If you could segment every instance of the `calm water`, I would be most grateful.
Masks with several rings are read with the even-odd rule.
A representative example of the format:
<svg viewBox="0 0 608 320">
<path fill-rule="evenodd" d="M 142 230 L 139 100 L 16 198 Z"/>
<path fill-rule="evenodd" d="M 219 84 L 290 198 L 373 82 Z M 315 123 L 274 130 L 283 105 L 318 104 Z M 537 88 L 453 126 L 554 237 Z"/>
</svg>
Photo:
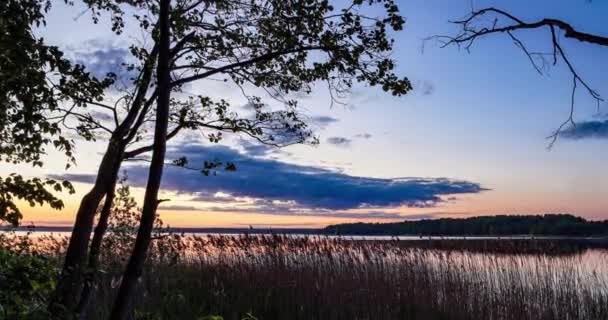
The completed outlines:
<svg viewBox="0 0 608 320">
<path fill-rule="evenodd" d="M 411 236 L 406 235 L 400 236 L 387 236 L 365 235 L 335 235 L 313 234 L 299 234 L 286 234 L 286 236 L 293 237 L 318 237 L 332 239 L 361 240 L 395 240 L 410 241 L 433 240 L 567 240 L 584 241 L 589 240 L 596 241 L 600 241 L 604 240 L 608 242 L 608 238 L 602 237 L 574 237 L 552 236 L 537 236 L 523 235 L 501 236 Z M 188 236 L 210 236 L 212 235 L 237 236 L 245 234 L 244 232 L 189 232 L 182 234 Z M 30 231 L 30 236 L 38 237 L 50 235 L 55 236 L 69 236 L 71 232 Z M 271 233 L 265 232 L 257 232 L 246 232 L 250 235 L 268 235 Z M 13 232 L 18 235 L 25 235 L 29 232 L 20 230 Z M 275 234 L 283 235 L 280 230 L 276 230 Z M 0 230 L 0 234 L 7 231 Z"/>
</svg>

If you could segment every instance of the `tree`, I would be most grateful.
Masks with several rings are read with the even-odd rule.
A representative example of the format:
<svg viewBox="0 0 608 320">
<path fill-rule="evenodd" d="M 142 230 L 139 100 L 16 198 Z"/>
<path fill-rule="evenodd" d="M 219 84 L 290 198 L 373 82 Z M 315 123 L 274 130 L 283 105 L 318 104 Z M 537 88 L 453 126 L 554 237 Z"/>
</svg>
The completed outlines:
<svg viewBox="0 0 608 320">
<path fill-rule="evenodd" d="M 582 218 L 567 214 L 545 214 L 543 215 L 509 215 L 483 216 L 464 218 L 451 218 L 429 219 L 388 223 L 356 223 L 331 225 L 323 229 L 328 233 L 348 235 L 394 235 L 445 236 L 506 236 L 521 235 L 544 236 L 603 236 L 608 233 L 608 221 L 588 221 Z"/>
<path fill-rule="evenodd" d="M 153 151 L 139 227 L 133 250 L 125 271 L 111 315 L 111 319 L 127 319 L 131 298 L 138 280 L 141 275 L 150 242 L 156 214 L 156 210 L 159 202 L 158 197 L 165 158 L 171 94 L 171 59 L 170 55 L 171 45 L 171 30 L 170 21 L 171 9 L 170 0 L 160 0 L 159 21 L 159 60 L 157 68 L 158 89 L 159 93 L 157 103 Z"/>
<path fill-rule="evenodd" d="M 73 233 L 69 244 L 62 274 L 52 306 L 56 313 L 63 313 L 62 309 L 72 310 L 78 301 L 88 301 L 86 290 L 80 299 L 78 293 L 81 287 L 88 253 L 90 266 L 95 264 L 107 226 L 117 178 L 122 163 L 152 150 L 152 145 L 145 145 L 146 140 L 143 132 L 146 124 L 154 120 L 151 116 L 153 104 L 158 96 L 153 71 L 158 55 L 158 46 L 154 45 L 150 48 L 132 46 L 131 51 L 140 62 L 122 66 L 127 70 L 137 70 L 138 75 L 132 79 L 133 86 L 127 89 L 123 95 L 113 101 L 85 101 L 81 112 L 73 109 L 63 111 L 91 132 L 91 137 L 106 136 L 109 142 L 92 189 L 84 196 L 79 207 Z M 169 140 L 185 130 L 212 130 L 213 134 L 206 131 L 211 142 L 219 142 L 222 137 L 222 132 L 241 133 L 262 143 L 279 147 L 295 143 L 314 141 L 314 137 L 294 107 L 285 110 L 271 111 L 263 109 L 264 104 L 256 97 L 249 97 L 250 103 L 255 110 L 254 115 L 250 117 L 240 117 L 236 112 L 232 112 L 227 100 L 216 101 L 204 96 L 191 96 L 182 100 L 174 99 L 170 101 L 171 107 L 169 117 L 171 129 L 167 136 Z M 115 32 L 120 33 L 121 17 L 120 8 L 101 3 L 90 3 L 95 16 L 100 8 L 109 10 L 115 13 Z M 93 112 L 86 111 L 92 108 L 109 113 L 114 118 L 113 123 L 107 124 L 96 121 Z M 208 162 L 200 168 L 189 167 L 207 174 L 213 169 L 223 165 L 228 169 L 232 168 L 231 163 Z M 89 242 L 97 208 L 105 197 L 104 203 L 89 248 Z M 155 27 L 144 22 L 140 22 L 151 35 L 155 34 Z M 187 167 L 186 159 L 175 159 L 174 165 Z"/>
<path fill-rule="evenodd" d="M 566 121 L 561 124 L 550 137 L 551 141 L 550 146 L 554 144 L 564 128 L 569 124 L 574 127 L 575 123 L 573 118 L 575 106 L 575 95 L 579 84 L 599 106 L 604 100 L 600 94 L 590 86 L 578 72 L 566 52 L 562 43 L 561 38 L 568 40 L 577 40 L 585 43 L 602 46 L 608 46 L 608 37 L 579 31 L 567 22 L 558 19 L 546 18 L 535 21 L 525 21 L 503 10 L 492 7 L 488 7 L 478 10 L 473 10 L 463 19 L 451 22 L 459 26 L 460 32 L 453 36 L 435 36 L 430 38 L 440 41 L 442 47 L 453 45 L 464 48 L 469 52 L 476 40 L 497 34 L 505 34 L 511 38 L 516 46 L 521 49 L 537 72 L 542 75 L 547 65 L 555 65 L 561 60 L 566 66 L 572 77 L 572 85 L 570 109 L 570 113 Z M 525 43 L 517 37 L 517 32 L 528 30 L 540 30 L 549 29 L 551 49 L 546 52 L 534 52 L 528 49 Z"/>
<path fill-rule="evenodd" d="M 114 82 L 111 76 L 102 80 L 98 80 L 87 73 L 82 65 L 71 63 L 57 47 L 47 45 L 43 39 L 35 36 L 31 29 L 45 25 L 44 15 L 51 9 L 51 0 L 28 0 L 22 1 L 10 0 L 0 3 L 0 85 L 0 161 L 15 163 L 26 163 L 35 166 L 43 166 L 42 157 L 49 146 L 63 151 L 68 160 L 66 168 L 74 164 L 74 143 L 63 130 L 71 113 L 64 110 L 65 105 L 73 104 L 69 110 L 87 107 L 86 101 L 98 101 L 102 99 L 104 91 Z M 49 188 L 55 191 L 67 190 L 73 192 L 70 182 L 38 178 L 27 179 L 18 174 L 11 174 L 6 178 L 0 178 L 0 219 L 17 225 L 22 215 L 13 199 L 22 199 L 28 201 L 31 205 L 48 203 L 52 208 L 59 209 L 63 207 L 63 202 L 52 194 Z M 76 123 L 75 131 L 81 137 L 90 141 L 93 137 L 91 131 L 95 126 Z"/>
<path fill-rule="evenodd" d="M 114 200 L 109 209 L 111 213 L 107 222 L 108 235 L 103 238 L 103 244 L 100 238 L 93 236 L 87 267 L 89 271 L 77 309 L 80 319 L 87 319 L 90 303 L 94 298 L 98 278 L 101 273 L 100 267 L 113 270 L 124 267 L 118 260 L 113 258 L 117 256 L 124 256 L 130 253 L 137 234 L 139 222 L 141 218 L 141 209 L 130 192 L 130 188 L 127 183 L 127 178 L 126 174 L 120 178 L 119 183 L 115 191 L 116 196 L 111 196 Z M 164 239 L 156 245 L 163 246 L 161 250 L 156 249 L 155 253 L 172 258 L 180 254 L 178 247 L 171 239 L 178 239 L 169 237 L 173 234 L 172 230 L 164 225 L 162 218 L 156 217 L 154 228 L 154 239 Z M 105 258 L 102 265 L 100 260 L 102 252 Z M 99 211 L 108 210 L 104 204 Z M 95 241 L 100 241 L 97 246 Z"/>
<path fill-rule="evenodd" d="M 184 96 L 183 86 L 191 82 L 223 76 L 223 80 L 244 91 L 255 111 L 253 118 L 238 118 L 227 101 L 213 101 L 204 94 L 169 100 L 168 120 L 166 138 L 173 138 L 183 129 L 199 129 L 214 130 L 208 136 L 212 142 L 217 142 L 225 131 L 245 134 L 262 142 L 278 146 L 304 142 L 312 137 L 299 115 L 296 101 L 286 96 L 294 91 L 312 94 L 312 84 L 326 83 L 333 95 L 344 93 L 356 82 L 363 82 L 398 95 L 405 93 L 412 87 L 406 78 L 398 78 L 393 72 L 395 62 L 388 57 L 393 44 L 386 29 L 401 30 L 404 22 L 393 1 L 370 1 L 366 4 L 384 7 L 386 17 L 378 18 L 366 16 L 357 11 L 364 5 L 360 0 L 338 11 L 326 1 L 233 1 L 209 2 L 191 1 L 173 1 L 170 11 L 171 31 L 168 67 L 171 72 L 170 91 Z M 73 116 L 108 135 L 109 142 L 92 189 L 81 201 L 53 306 L 59 311 L 63 305 L 71 312 L 82 285 L 82 270 L 86 260 L 96 209 L 105 196 L 105 204 L 110 203 L 121 161 L 152 150 L 155 145 L 142 145 L 142 128 L 151 121 L 159 121 L 158 99 L 161 95 L 160 77 L 154 78 L 154 68 L 160 64 L 159 7 L 155 1 L 129 1 L 85 0 L 95 19 L 106 11 L 111 14 L 113 30 L 119 34 L 126 22 L 135 21 L 152 40 L 152 47 L 130 46 L 131 51 L 139 62 L 126 67 L 137 72 L 130 93 L 112 104 L 88 101 L 87 107 L 95 106 L 108 111 L 114 119 L 115 130 L 91 121 L 91 114 L 71 112 Z M 264 112 L 264 99 L 246 93 L 248 88 L 261 88 L 271 93 L 273 98 L 283 104 L 285 110 Z M 144 210 L 142 219 L 149 219 L 156 206 L 148 196 L 148 210 Z M 105 215 L 102 211 L 94 237 L 102 233 Z M 219 164 L 203 164 L 202 173 L 208 172 Z M 188 162 L 177 158 L 174 164 L 183 166 Z M 146 258 L 138 252 L 148 247 L 136 244 L 137 254 Z M 156 119 L 152 114 L 154 102 L 157 102 Z M 138 12 L 125 21 L 126 12 Z M 140 146 L 127 151 L 127 147 L 135 144 Z M 147 237 L 142 230 L 142 242 Z M 159 161 L 155 161 L 155 168 L 159 168 Z M 125 116 L 116 114 L 122 110 Z M 132 11 L 122 8 L 133 7 Z"/>
<path fill-rule="evenodd" d="M 84 99 L 94 100 L 99 98 L 105 88 L 111 83 L 111 79 L 98 80 L 91 77 L 81 65 L 70 63 L 57 47 L 47 45 L 42 38 L 35 37 L 31 29 L 45 24 L 44 15 L 50 8 L 51 4 L 50 0 L 6 0 L 0 4 L 0 161 L 15 164 L 23 163 L 38 167 L 44 165 L 41 157 L 49 148 L 55 148 L 63 152 L 67 158 L 67 166 L 73 165 L 73 141 L 61 134 L 60 120 L 51 118 L 64 103 L 76 103 Z M 0 177 L 0 221 L 6 221 L 16 226 L 23 216 L 15 201 L 17 199 L 26 201 L 31 205 L 48 203 L 54 209 L 63 209 L 63 202 L 52 193 L 66 189 L 73 193 L 72 185 L 67 181 L 57 181 L 53 179 L 33 178 L 26 178 L 14 172 L 7 177 Z M 86 137 L 86 129 L 80 132 Z"/>
</svg>

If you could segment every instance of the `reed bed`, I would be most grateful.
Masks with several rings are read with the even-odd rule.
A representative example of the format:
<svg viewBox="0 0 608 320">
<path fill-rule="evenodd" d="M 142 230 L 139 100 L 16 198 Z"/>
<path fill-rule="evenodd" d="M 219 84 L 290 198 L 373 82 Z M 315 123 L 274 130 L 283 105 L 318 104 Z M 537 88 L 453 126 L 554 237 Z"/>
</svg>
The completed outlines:
<svg viewBox="0 0 608 320">
<path fill-rule="evenodd" d="M 353 241 L 345 238 L 301 237 L 273 235 L 207 236 L 177 236 L 173 235 L 155 241 L 136 299 L 137 316 L 142 319 L 195 319 L 202 315 L 222 315 L 226 320 L 241 319 L 249 312 L 259 319 L 541 319 L 608 319 L 608 251 L 598 249 L 584 250 L 566 254 L 520 253 L 515 252 L 505 253 L 436 249 L 395 241 Z M 97 292 L 97 302 L 92 313 L 93 319 L 106 319 L 124 262 L 120 247 L 113 244 L 114 250 L 102 257 L 105 266 Z M 60 252 L 60 246 L 51 247 L 54 254 Z"/>
</svg>

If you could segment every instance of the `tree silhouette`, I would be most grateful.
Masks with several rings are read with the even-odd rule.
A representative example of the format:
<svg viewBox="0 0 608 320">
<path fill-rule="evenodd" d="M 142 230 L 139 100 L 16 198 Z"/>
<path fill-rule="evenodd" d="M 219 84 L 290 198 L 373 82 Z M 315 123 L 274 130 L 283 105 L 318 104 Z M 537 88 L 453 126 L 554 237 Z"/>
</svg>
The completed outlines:
<svg viewBox="0 0 608 320">
<path fill-rule="evenodd" d="M 73 140 L 63 135 L 61 122 L 66 119 L 58 115 L 63 105 L 83 106 L 81 101 L 99 99 L 105 90 L 114 80 L 110 77 L 100 80 L 91 77 L 81 65 L 70 63 L 58 48 L 46 44 L 43 39 L 35 36 L 31 29 L 45 25 L 44 15 L 50 8 L 51 0 L 6 0 L 0 4 L 0 161 L 15 164 L 23 163 L 38 167 L 43 165 L 42 157 L 50 148 L 60 150 L 67 158 L 67 167 L 74 165 Z M 72 185 L 67 181 L 57 181 L 53 179 L 33 178 L 24 178 L 21 174 L 13 173 L 6 177 L 0 177 L 0 221 L 6 221 L 14 225 L 18 224 L 22 215 L 14 200 L 18 199 L 27 201 L 31 205 L 48 203 L 54 209 L 63 209 L 63 202 L 52 193 L 66 189 L 73 193 Z M 90 132 L 85 128 L 80 128 L 79 135 L 86 139 L 90 139 Z"/>
<path fill-rule="evenodd" d="M 154 150 L 151 176 L 159 183 L 161 166 L 166 164 L 161 140 L 174 138 L 183 130 L 203 130 L 211 142 L 220 142 L 223 131 L 243 134 L 264 143 L 278 146 L 315 140 L 299 112 L 298 101 L 289 97 L 290 93 L 313 94 L 313 85 L 325 83 L 332 94 L 332 103 L 359 81 L 397 95 L 406 94 L 412 87 L 407 79 L 397 77 L 393 72 L 395 63 L 389 56 L 393 42 L 388 35 L 389 29 L 400 31 L 405 23 L 393 1 L 387 0 L 361 2 L 357 0 L 342 8 L 335 8 L 327 1 L 314 0 L 268 1 L 171 1 L 168 57 L 169 83 L 161 86 L 162 77 L 154 75 L 161 63 L 161 30 L 159 20 L 160 7 L 156 1 L 135 1 L 85 0 L 95 22 L 104 14 L 110 14 L 114 33 L 121 33 L 127 23 L 136 23 L 152 44 L 148 46 L 132 44 L 130 50 L 138 62 L 124 67 L 136 73 L 126 95 L 115 101 L 88 101 L 85 107 L 102 109 L 114 119 L 108 125 L 90 126 L 109 140 L 92 189 L 81 201 L 52 309 L 68 318 L 73 312 L 82 287 L 83 269 L 86 262 L 96 209 L 105 197 L 104 208 L 111 203 L 119 169 L 123 161 Z M 213 101 L 206 93 L 192 94 L 184 91 L 184 85 L 201 80 L 218 80 L 218 77 L 245 95 L 254 111 L 253 117 L 239 117 L 227 101 Z M 137 277 L 149 240 L 148 228 L 155 215 L 157 186 L 151 186 L 147 191 L 142 218 L 143 222 L 130 269 L 130 277 L 125 277 L 123 285 L 127 287 L 130 279 Z M 253 88 L 262 88 L 273 101 L 282 104 L 283 110 L 266 111 L 267 99 L 247 93 Z M 156 128 L 154 144 L 146 144 L 145 130 L 150 123 L 160 124 L 167 120 L 167 130 Z M 365 6 L 377 6 L 385 12 L 381 18 L 365 15 L 359 10 Z M 103 238 L 104 222 L 107 217 L 102 209 L 94 237 Z M 72 111 L 69 115 L 89 126 L 90 113 Z M 213 162 L 209 168 L 205 164 L 201 170 L 204 174 L 218 164 Z M 175 159 L 173 164 L 185 166 L 187 160 Z M 168 104 L 159 105 L 161 93 L 164 99 L 169 96 Z M 125 299 L 125 305 L 116 310 L 129 310 L 129 302 Z M 228 163 L 223 167 L 230 169 L 234 168 Z M 124 311 L 116 311 L 121 317 Z"/>
<path fill-rule="evenodd" d="M 519 235 L 542 236 L 575 236 L 579 237 L 598 236 L 605 236 L 608 232 L 608 220 L 602 221 L 588 221 L 580 217 L 567 214 L 546 214 L 542 215 L 507 215 L 483 216 L 464 218 L 450 218 L 428 219 L 388 223 L 356 223 L 332 225 L 325 228 L 326 232 L 334 234 L 353 235 L 381 235 L 458 236 L 510 236 Z"/>
</svg>

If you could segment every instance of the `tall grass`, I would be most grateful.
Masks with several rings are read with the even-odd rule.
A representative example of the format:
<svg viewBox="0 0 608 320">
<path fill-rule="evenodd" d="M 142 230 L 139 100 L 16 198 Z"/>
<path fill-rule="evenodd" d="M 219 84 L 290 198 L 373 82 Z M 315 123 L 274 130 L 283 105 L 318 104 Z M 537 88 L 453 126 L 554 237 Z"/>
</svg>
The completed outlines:
<svg viewBox="0 0 608 320">
<path fill-rule="evenodd" d="M 442 244 L 433 249 L 423 242 L 383 241 L 354 241 L 342 238 L 243 235 L 239 236 L 170 236 L 155 241 L 135 302 L 139 314 L 153 315 L 160 319 L 196 319 L 199 315 L 216 314 L 228 319 L 240 319 L 249 311 L 261 320 L 272 319 L 608 319 L 608 252 L 601 250 L 580 250 L 575 253 L 552 255 L 541 253 L 494 252 L 478 250 L 484 246 L 470 241 L 461 243 L 460 248 L 475 247 L 476 251 L 462 250 Z M 105 267 L 97 292 L 97 302 L 92 313 L 93 319 L 106 319 L 122 269 L 125 247 L 106 247 L 103 263 Z M 61 244 L 48 251 L 59 256 Z"/>
</svg>

